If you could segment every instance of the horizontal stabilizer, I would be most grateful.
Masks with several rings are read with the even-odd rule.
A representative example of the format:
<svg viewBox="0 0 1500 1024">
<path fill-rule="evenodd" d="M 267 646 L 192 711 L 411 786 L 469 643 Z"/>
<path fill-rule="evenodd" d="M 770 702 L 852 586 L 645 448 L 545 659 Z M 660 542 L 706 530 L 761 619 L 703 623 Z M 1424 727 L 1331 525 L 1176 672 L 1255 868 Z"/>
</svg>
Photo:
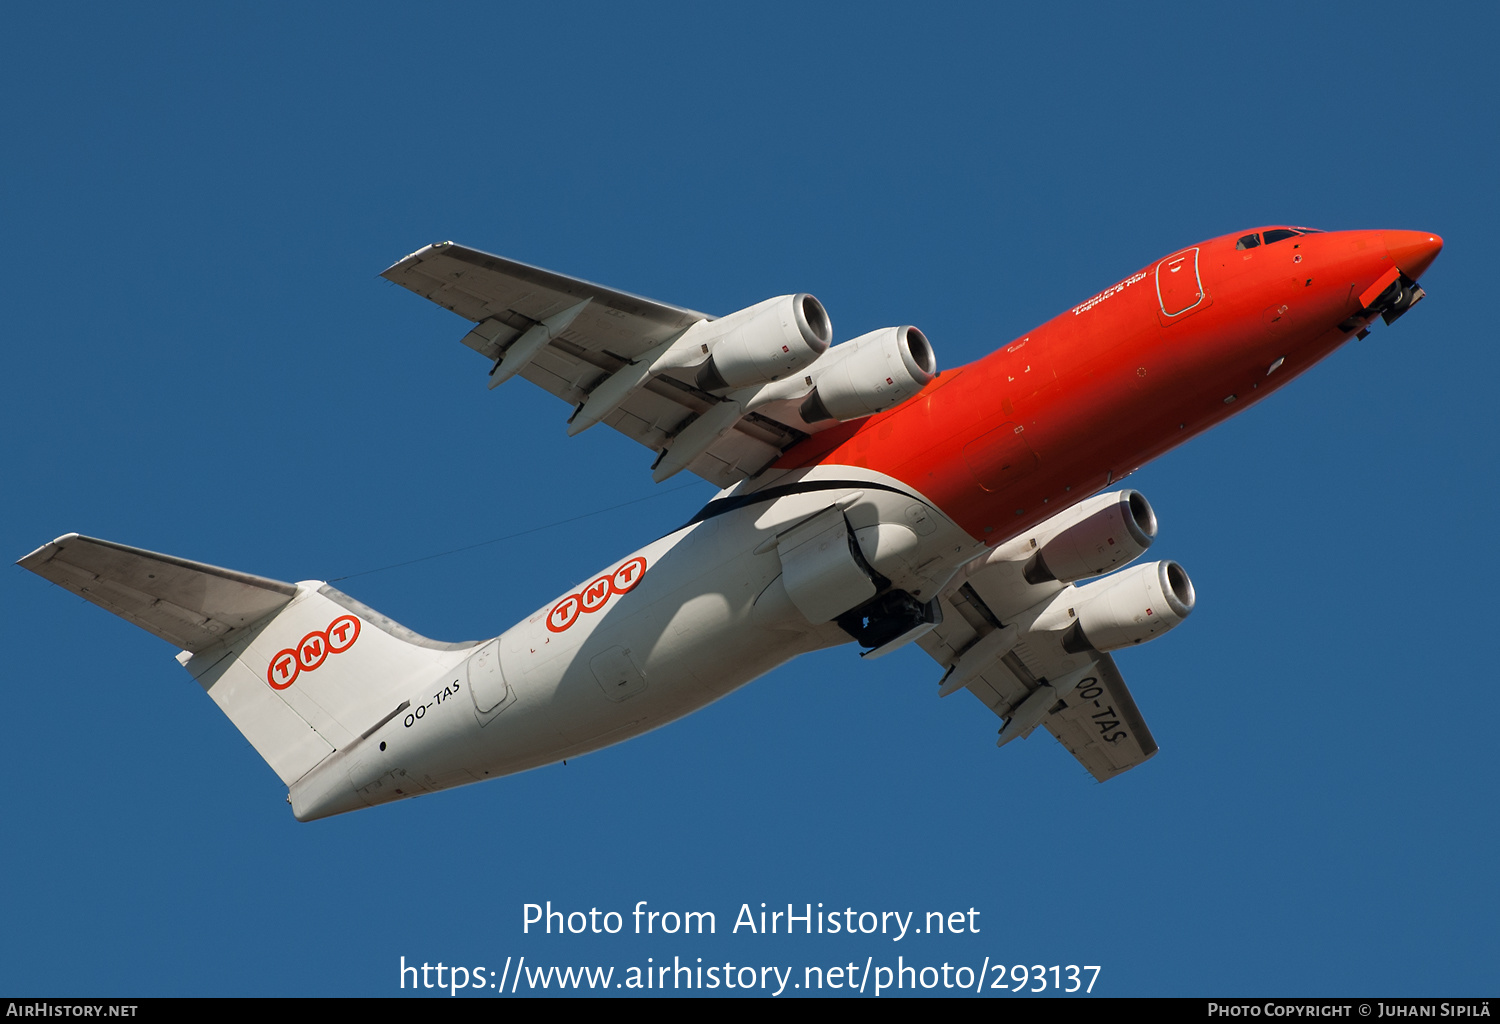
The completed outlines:
<svg viewBox="0 0 1500 1024">
<path fill-rule="evenodd" d="M 288 604 L 297 593 L 295 585 L 76 534 L 68 534 L 40 547 L 16 563 L 182 649 L 195 653 L 222 641 Z"/>
</svg>

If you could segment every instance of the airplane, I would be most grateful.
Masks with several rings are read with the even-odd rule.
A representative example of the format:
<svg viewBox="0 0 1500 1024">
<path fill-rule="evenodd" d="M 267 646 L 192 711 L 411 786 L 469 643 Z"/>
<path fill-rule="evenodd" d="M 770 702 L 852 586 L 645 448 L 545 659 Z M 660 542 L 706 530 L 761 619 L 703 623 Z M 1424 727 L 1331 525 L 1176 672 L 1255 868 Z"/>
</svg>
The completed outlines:
<svg viewBox="0 0 1500 1024">
<path fill-rule="evenodd" d="M 494 639 L 453 644 L 424 638 L 321 581 L 288 583 L 71 533 L 42 546 L 17 563 L 172 643 L 185 667 L 286 784 L 294 816 L 302 822 L 527 770 L 617 743 L 687 715 L 805 652 L 855 642 L 872 659 L 914 642 L 937 662 L 937 696 L 968 690 L 1000 719 L 999 746 L 1044 727 L 1101 783 L 1143 763 L 1159 750 L 1110 652 L 1151 640 L 1184 621 L 1197 600 L 1188 573 L 1170 559 L 1131 566 L 1157 536 L 1157 515 L 1141 493 L 1111 487 L 1140 466 L 1275 391 L 1380 319 L 1390 325 L 1425 295 L 1417 282 L 1444 244 L 1426 232 L 1268 226 L 1211 239 L 1170 253 L 975 362 L 939 374 L 931 342 L 914 326 L 887 327 L 836 345 L 828 311 L 808 293 L 782 295 L 717 318 L 445 242 L 421 248 L 381 275 L 471 322 L 462 342 L 485 359 L 491 389 L 519 375 L 568 402 L 570 436 L 602 423 L 653 450 L 653 480 L 689 471 L 722 488 L 689 522 L 591 575 Z"/>
</svg>

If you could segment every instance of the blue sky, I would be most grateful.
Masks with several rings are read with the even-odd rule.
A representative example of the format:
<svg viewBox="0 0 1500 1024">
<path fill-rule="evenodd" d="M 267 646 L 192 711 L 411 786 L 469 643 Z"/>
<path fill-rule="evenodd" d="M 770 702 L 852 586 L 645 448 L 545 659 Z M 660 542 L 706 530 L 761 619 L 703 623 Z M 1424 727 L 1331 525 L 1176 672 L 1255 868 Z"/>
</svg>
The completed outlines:
<svg viewBox="0 0 1500 1024">
<path fill-rule="evenodd" d="M 459 319 L 375 277 L 405 253 L 443 238 L 718 314 L 791 290 L 816 293 L 843 339 L 889 324 L 917 323 L 948 368 L 970 361 L 1180 245 L 1262 223 L 1434 230 L 1447 242 L 1413 314 L 1344 349 L 1263 405 L 1144 468 L 1132 479 L 1159 511 L 1159 552 L 1192 572 L 1200 604 L 1185 627 L 1118 660 L 1163 750 L 1149 765 L 1099 787 L 1047 736 L 995 750 L 993 716 L 966 695 L 934 701 L 935 666 L 915 648 L 866 665 L 847 647 L 795 662 L 669 728 L 560 766 L 306 826 L 294 822 L 277 779 L 156 639 L 17 568 L 0 575 L 8 666 L 1 736 L 11 777 L 0 863 L 0 991 L 33 994 L 397 994 L 399 960 L 484 965 L 718 963 L 1097 964 L 1104 995 L 1485 995 L 1497 982 L 1493 672 L 1496 458 L 1491 295 L 1497 271 L 1495 13 L 1478 5 L 1413 14 L 1403 5 L 1006 9 L 995 6 L 547 6 L 18 7 L 0 41 L 4 480 L 0 536 L 12 559 L 70 530 L 287 580 L 345 577 L 648 497 L 613 513 L 343 582 L 349 593 L 424 634 L 450 640 L 490 637 L 613 559 L 687 519 L 713 492 L 706 483 L 651 485 L 648 453 L 604 430 L 567 439 L 564 405 L 518 381 L 490 393 Z M 887 938 L 729 934 L 741 904 L 911 912 L 978 910 L 979 934 Z M 524 935 L 522 905 L 548 901 L 563 909 L 714 911 L 714 937 Z"/>
</svg>

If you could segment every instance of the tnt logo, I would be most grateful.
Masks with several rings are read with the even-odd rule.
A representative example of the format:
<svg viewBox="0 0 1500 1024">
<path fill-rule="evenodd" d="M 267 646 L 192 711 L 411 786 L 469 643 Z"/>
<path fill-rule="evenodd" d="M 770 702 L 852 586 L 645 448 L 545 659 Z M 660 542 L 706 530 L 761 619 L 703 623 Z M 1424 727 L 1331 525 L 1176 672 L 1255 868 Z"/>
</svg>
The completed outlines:
<svg viewBox="0 0 1500 1024">
<path fill-rule="evenodd" d="M 285 690 L 293 684 L 301 673 L 314 671 L 323 664 L 330 655 L 340 654 L 352 647 L 360 632 L 360 620 L 351 614 L 337 617 L 325 630 L 310 632 L 293 647 L 281 650 L 272 658 L 267 670 L 267 681 L 274 690 Z"/>
<path fill-rule="evenodd" d="M 645 572 L 647 564 L 644 558 L 637 556 L 624 563 L 612 573 L 597 578 L 577 593 L 569 595 L 558 602 L 548 614 L 546 620 L 547 627 L 551 632 L 560 633 L 571 627 L 584 612 L 594 612 L 604 608 L 610 597 L 626 593 L 637 585 Z"/>
<path fill-rule="evenodd" d="M 580 604 L 583 611 L 594 612 L 604 607 L 612 593 L 613 583 L 612 577 L 606 575 L 594 581 L 584 588 L 580 596 Z"/>
<path fill-rule="evenodd" d="M 548 615 L 547 622 L 549 630 L 556 632 L 561 632 L 571 626 L 578 617 L 581 610 L 581 602 L 578 595 L 570 595 L 559 602 Z"/>
</svg>

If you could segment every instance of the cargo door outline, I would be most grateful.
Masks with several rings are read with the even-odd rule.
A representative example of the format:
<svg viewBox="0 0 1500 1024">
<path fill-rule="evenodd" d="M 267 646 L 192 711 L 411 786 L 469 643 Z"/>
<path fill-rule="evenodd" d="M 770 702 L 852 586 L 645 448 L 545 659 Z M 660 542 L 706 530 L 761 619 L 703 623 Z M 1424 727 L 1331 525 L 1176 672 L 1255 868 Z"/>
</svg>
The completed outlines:
<svg viewBox="0 0 1500 1024">
<path fill-rule="evenodd" d="M 477 719 L 482 727 L 486 725 L 501 713 L 517 701 L 515 690 L 510 686 L 502 668 L 500 644 L 498 639 L 488 642 L 466 661 L 467 683 Z"/>
<path fill-rule="evenodd" d="M 1155 282 L 1160 317 L 1164 325 L 1175 322 L 1193 311 L 1206 305 L 1208 297 L 1202 283 L 1198 247 L 1192 247 L 1169 256 L 1158 263 L 1155 273 Z"/>
</svg>

